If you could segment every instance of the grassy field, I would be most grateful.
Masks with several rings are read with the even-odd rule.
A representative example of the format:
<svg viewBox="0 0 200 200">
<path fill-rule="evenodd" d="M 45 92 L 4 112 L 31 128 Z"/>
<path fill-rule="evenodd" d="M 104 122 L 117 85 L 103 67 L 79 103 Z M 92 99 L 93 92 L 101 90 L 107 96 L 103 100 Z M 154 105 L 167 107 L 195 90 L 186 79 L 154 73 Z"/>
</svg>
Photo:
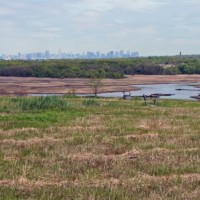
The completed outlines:
<svg viewBox="0 0 200 200">
<path fill-rule="evenodd" d="M 0 97 L 0 199 L 61 199 L 72 200 L 121 199 L 129 200 L 140 199 L 199 199 L 200 193 L 200 102 L 192 101 L 158 100 L 157 105 L 153 106 L 151 101 L 147 106 L 141 99 L 133 99 L 129 101 L 125 101 L 118 99 L 59 97 Z"/>
</svg>

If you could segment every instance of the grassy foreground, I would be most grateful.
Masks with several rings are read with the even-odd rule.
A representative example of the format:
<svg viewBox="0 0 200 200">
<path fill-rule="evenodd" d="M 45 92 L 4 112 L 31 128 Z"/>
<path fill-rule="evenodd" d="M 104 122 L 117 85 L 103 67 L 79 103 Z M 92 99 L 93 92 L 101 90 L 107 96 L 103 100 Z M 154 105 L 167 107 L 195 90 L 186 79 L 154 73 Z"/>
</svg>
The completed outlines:
<svg viewBox="0 0 200 200">
<path fill-rule="evenodd" d="M 0 199 L 71 199 L 76 200 L 111 199 L 153 199 L 199 199 L 200 193 L 200 102 L 188 101 L 159 100 L 156 106 L 149 105 L 145 106 L 142 100 L 136 99 L 125 101 L 118 99 L 93 99 L 61 97 L 57 98 L 5 97 L 0 97 Z"/>
</svg>

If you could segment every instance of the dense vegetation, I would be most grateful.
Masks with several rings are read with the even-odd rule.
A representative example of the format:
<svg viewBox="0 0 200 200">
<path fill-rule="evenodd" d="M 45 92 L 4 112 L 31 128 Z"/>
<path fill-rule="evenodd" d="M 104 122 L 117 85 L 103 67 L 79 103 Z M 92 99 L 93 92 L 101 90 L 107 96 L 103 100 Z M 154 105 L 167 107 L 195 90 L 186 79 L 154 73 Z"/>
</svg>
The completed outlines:
<svg viewBox="0 0 200 200">
<path fill-rule="evenodd" d="M 0 61 L 0 76 L 8 76 L 31 77 L 42 77 L 65 78 L 73 78 L 78 77 L 89 78 L 93 77 L 108 78 L 121 78 L 125 75 L 142 74 L 149 75 L 172 74 L 200 74 L 200 56 L 187 56 L 181 57 L 175 56 L 173 57 L 144 57 L 132 59 L 116 59 L 94 60 L 57 60 L 17 61 Z"/>
<path fill-rule="evenodd" d="M 200 109 L 199 102 L 192 101 L 158 100 L 155 107 L 150 100 L 146 106 L 142 99 L 133 99 L 129 101 L 124 101 L 120 99 L 84 98 L 64 97 L 43 97 L 0 97 L 0 199 L 16 200 L 27 199 L 39 199 L 43 200 L 64 199 L 82 200 L 103 199 L 117 200 L 123 199 L 127 200 L 142 199 L 150 200 L 161 199 L 199 199 L 200 183 L 200 120 L 199 115 Z"/>
</svg>

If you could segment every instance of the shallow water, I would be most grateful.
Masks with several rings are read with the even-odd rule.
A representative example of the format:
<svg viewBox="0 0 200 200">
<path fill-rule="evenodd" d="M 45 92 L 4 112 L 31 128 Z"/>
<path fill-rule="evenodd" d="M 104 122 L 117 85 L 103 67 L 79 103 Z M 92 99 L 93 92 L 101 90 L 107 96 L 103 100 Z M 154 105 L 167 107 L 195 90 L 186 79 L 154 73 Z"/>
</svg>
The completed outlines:
<svg viewBox="0 0 200 200">
<path fill-rule="evenodd" d="M 161 96 L 161 98 L 166 99 L 181 99 L 192 100 L 191 96 L 198 96 L 199 93 L 200 95 L 200 88 L 196 88 L 192 85 L 199 84 L 200 84 L 200 83 L 178 83 L 176 84 L 155 84 L 137 85 L 133 85 L 131 86 L 136 87 L 140 89 L 140 90 L 135 91 L 131 91 L 131 96 L 142 96 L 143 94 L 148 95 L 156 93 L 170 94 L 174 94 L 171 96 Z M 97 95 L 100 97 L 123 97 L 124 93 L 122 92 L 113 92 L 111 93 L 101 93 Z M 65 94 L 30 94 L 30 96 L 62 96 Z M 91 96 L 91 94 L 85 94 L 83 95 L 76 95 L 79 96 Z M 181 90 L 175 90 L 177 89 L 183 89 Z M 193 84 L 191 85 L 188 84 Z M 128 94 L 130 93 L 125 93 Z"/>
<path fill-rule="evenodd" d="M 175 94 L 171 96 L 163 96 L 160 98 L 171 99 L 192 99 L 191 96 L 198 96 L 196 95 L 200 94 L 200 89 L 188 84 L 189 83 L 179 83 L 177 84 L 157 84 L 139 85 L 133 85 L 133 86 L 141 89 L 137 91 L 131 91 L 131 96 L 142 96 L 143 94 L 148 95 L 156 93 L 171 94 Z M 122 97 L 124 93 L 120 92 L 115 92 L 113 93 L 102 93 L 97 96 L 108 97 Z M 182 90 L 175 90 L 177 89 L 184 89 Z M 191 83 L 194 85 L 196 84 Z M 126 94 L 128 94 L 127 92 Z M 190 91 L 191 90 L 193 91 Z"/>
</svg>

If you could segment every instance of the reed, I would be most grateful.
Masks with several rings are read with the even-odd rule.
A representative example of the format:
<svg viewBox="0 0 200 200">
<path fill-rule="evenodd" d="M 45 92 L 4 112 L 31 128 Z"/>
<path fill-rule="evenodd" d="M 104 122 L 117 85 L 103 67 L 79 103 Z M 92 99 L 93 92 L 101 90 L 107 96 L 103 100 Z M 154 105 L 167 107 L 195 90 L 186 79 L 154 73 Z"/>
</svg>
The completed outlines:
<svg viewBox="0 0 200 200">
<path fill-rule="evenodd" d="M 54 96 L 49 96 L 43 97 L 42 95 L 42 97 L 24 98 L 20 98 L 19 105 L 22 110 L 33 110 L 50 109 L 65 109 L 67 106 L 67 102 L 62 98 Z"/>
<path fill-rule="evenodd" d="M 100 102 L 95 99 L 86 99 L 83 101 L 83 105 L 86 106 L 99 106 L 100 104 Z"/>
</svg>

